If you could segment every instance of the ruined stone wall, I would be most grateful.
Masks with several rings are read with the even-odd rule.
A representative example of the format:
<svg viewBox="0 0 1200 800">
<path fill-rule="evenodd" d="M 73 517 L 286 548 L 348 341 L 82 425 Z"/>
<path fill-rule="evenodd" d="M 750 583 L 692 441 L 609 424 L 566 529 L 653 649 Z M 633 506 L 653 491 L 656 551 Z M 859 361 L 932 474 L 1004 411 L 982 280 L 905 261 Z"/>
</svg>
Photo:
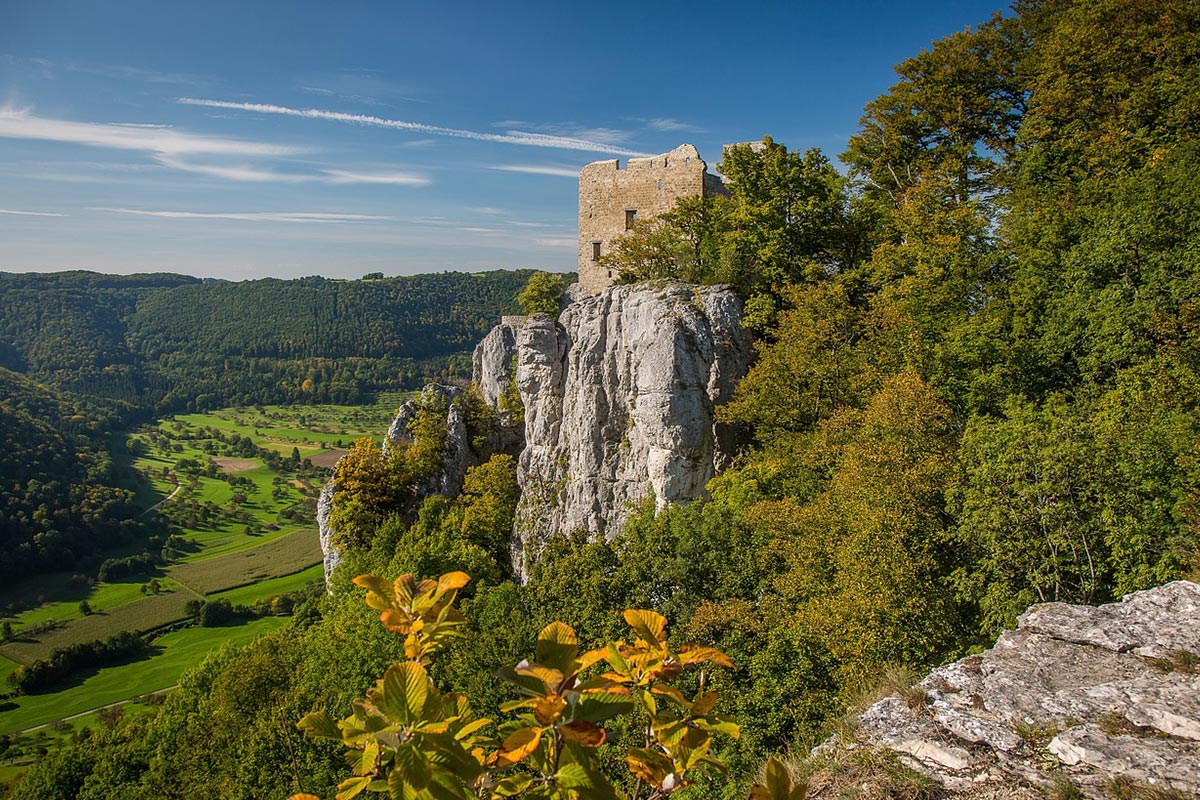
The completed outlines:
<svg viewBox="0 0 1200 800">
<path fill-rule="evenodd" d="M 678 198 L 701 196 L 719 191 L 719 179 L 707 173 L 707 166 L 693 145 L 684 144 L 667 153 L 648 158 L 630 159 L 623 170 L 616 159 L 595 162 L 584 167 L 579 177 L 579 282 L 586 293 L 595 294 L 611 285 L 614 277 L 595 260 L 597 243 L 600 255 L 610 253 L 613 241 L 627 231 L 627 211 L 635 211 L 637 221 L 650 219 L 671 209 Z"/>
</svg>

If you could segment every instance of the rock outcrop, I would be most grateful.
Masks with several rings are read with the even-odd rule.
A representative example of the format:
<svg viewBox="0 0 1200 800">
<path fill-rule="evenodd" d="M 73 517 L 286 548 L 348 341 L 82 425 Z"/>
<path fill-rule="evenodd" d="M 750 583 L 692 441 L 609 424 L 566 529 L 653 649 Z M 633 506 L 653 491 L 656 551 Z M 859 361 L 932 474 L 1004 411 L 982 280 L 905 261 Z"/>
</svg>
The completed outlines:
<svg viewBox="0 0 1200 800">
<path fill-rule="evenodd" d="M 473 380 L 484 401 L 493 408 L 498 408 L 501 397 L 515 378 L 515 364 L 517 356 L 517 336 L 524 323 L 525 317 L 507 317 L 481 340 L 473 352 Z"/>
<path fill-rule="evenodd" d="M 731 454 L 729 431 L 715 421 L 714 408 L 729 398 L 750 363 L 750 339 L 742 328 L 740 300 L 728 288 L 667 283 L 614 287 L 567 306 L 556 322 L 547 315 L 531 316 L 517 334 L 517 384 L 525 414 L 525 446 L 519 459 L 518 479 L 522 492 L 513 544 L 517 571 L 550 533 L 583 529 L 593 536 L 615 536 L 633 507 L 649 498 L 659 507 L 703 497 L 705 485 Z"/>
<path fill-rule="evenodd" d="M 854 742 L 832 740 L 820 748 L 877 746 L 899 753 L 904 762 L 955 792 L 973 796 L 1038 796 L 1029 792 L 1068 779 L 1087 796 L 1108 797 L 1115 785 L 1144 786 L 1200 797 L 1200 584 L 1181 581 L 1126 596 L 1119 602 L 1092 608 L 1055 603 L 1034 606 L 1019 618 L 1018 629 L 1004 633 L 992 649 L 935 670 L 910 691 L 875 703 L 859 717 Z"/>
<path fill-rule="evenodd" d="M 410 429 L 422 407 L 445 407 L 446 444 L 443 453 L 442 470 L 415 493 L 418 499 L 435 494 L 454 496 L 460 492 L 467 469 L 477 462 L 471 447 L 465 419 L 459 404 L 455 402 L 464 391 L 458 387 L 429 384 L 423 389 L 419 399 L 406 401 L 400 408 L 390 424 L 382 446 L 385 452 L 397 444 L 414 440 Z M 321 491 L 317 506 L 317 518 L 319 538 L 322 551 L 326 585 L 329 586 L 331 573 L 342 560 L 334 541 L 335 532 L 329 520 L 337 490 L 335 479 L 332 474 Z"/>
</svg>

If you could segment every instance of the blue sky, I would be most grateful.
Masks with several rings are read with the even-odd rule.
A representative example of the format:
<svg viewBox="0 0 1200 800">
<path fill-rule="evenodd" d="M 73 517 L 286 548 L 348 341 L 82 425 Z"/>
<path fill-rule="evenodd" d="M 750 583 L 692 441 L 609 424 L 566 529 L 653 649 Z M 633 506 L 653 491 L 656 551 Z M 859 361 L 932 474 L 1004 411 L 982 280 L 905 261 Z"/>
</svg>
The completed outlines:
<svg viewBox="0 0 1200 800">
<path fill-rule="evenodd" d="M 723 143 L 771 136 L 794 149 L 818 147 L 834 158 L 854 131 L 863 105 L 896 81 L 892 66 L 937 38 L 985 20 L 1000 6 L 993 2 L 798 2 L 718 3 L 434 2 L 72 2 L 0 0 L 0 271 L 89 269 L 111 272 L 166 271 L 230 279 L 321 274 L 330 277 L 523 267 L 574 269 L 577 170 L 592 160 L 662 152 L 691 141 L 714 169 Z"/>
</svg>

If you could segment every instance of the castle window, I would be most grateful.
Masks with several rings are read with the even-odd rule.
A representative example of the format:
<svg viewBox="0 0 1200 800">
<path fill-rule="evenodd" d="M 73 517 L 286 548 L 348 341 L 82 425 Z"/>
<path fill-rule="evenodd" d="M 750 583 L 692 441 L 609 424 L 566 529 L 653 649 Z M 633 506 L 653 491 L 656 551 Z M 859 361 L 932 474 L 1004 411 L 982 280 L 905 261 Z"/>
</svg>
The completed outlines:
<svg viewBox="0 0 1200 800">
<path fill-rule="evenodd" d="M 636 221 L 637 213 L 636 209 L 625 209 L 625 229 L 629 230 L 633 229 Z"/>
<path fill-rule="evenodd" d="M 601 255 L 601 241 L 592 241 L 592 259 L 595 260 L 599 259 Z"/>
<path fill-rule="evenodd" d="M 663 186 L 663 181 L 662 179 L 658 179 L 657 185 L 659 190 L 662 190 Z"/>
</svg>

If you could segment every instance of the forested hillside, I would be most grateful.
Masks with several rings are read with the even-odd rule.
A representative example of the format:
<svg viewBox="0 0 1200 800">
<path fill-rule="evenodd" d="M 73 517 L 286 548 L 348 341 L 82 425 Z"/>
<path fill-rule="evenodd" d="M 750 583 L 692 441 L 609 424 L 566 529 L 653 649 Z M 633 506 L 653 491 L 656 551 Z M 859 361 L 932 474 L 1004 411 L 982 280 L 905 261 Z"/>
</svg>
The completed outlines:
<svg viewBox="0 0 1200 800">
<path fill-rule="evenodd" d="M 475 713 L 502 722 L 487 731 L 520 763 L 508 775 L 548 773 L 550 738 L 512 738 L 520 695 L 495 680 L 498 668 L 555 656 L 534 643 L 541 626 L 560 618 L 579 632 L 585 648 L 629 634 L 622 609 L 658 609 L 670 619 L 671 646 L 693 641 L 723 650 L 734 663 L 681 690 L 740 722 L 742 735 L 712 748 L 731 770 L 709 782 L 678 781 L 680 766 L 658 751 L 654 797 L 741 797 L 770 753 L 804 754 L 882 684 L 972 652 L 994 639 L 1029 603 L 1046 600 L 1092 603 L 1200 571 L 1200 5 L 1166 0 L 1021 0 L 1010 14 L 948 37 L 899 65 L 897 85 L 869 105 L 844 154 L 845 176 L 819 151 L 794 152 L 775 142 L 729 150 L 721 164 L 731 196 L 681 204 L 663 220 L 641 225 L 610 260 L 628 282 L 658 277 L 733 283 L 746 299 L 747 317 L 761 337 L 757 362 L 722 415 L 746 431 L 740 459 L 710 484 L 711 500 L 665 511 L 643 508 L 616 540 L 591 542 L 567 530 L 549 543 L 525 584 L 515 584 L 501 541 L 511 530 L 514 502 L 511 456 L 498 456 L 472 471 L 460 498 L 429 497 L 414 514 L 412 477 L 430 442 L 363 460 L 392 499 L 340 497 L 360 525 L 330 597 L 303 607 L 293 624 L 242 650 L 225 649 L 191 672 L 157 712 L 103 726 L 87 743 L 47 758 L 14 793 L 18 797 L 285 797 L 300 790 L 329 797 L 350 773 L 342 746 L 302 738 L 294 723 L 314 708 L 340 719 L 405 651 L 402 636 L 386 631 L 351 580 L 359 572 L 432 577 L 460 568 L 475 578 L 459 595 L 467 628 L 440 652 L 430 671 L 436 688 L 469 696 Z M 857 761 L 843 796 L 927 798 L 940 795 L 896 764 Z M 628 725 L 605 722 L 604 755 L 620 759 L 665 723 L 648 715 Z M 584 796 L 563 783 L 517 778 L 479 792 L 537 798 Z M 352 764 L 360 770 L 391 771 L 369 747 Z M 568 704 L 557 695 L 525 717 L 539 722 Z M 1015 729 L 1034 752 L 1046 746 L 1046 731 Z M 1159 795 L 1125 786 L 1122 797 Z M 1081 796 L 1066 782 L 1053 796 Z"/>
<path fill-rule="evenodd" d="M 0 274 L 0 411 L 5 448 L 0 457 L 0 580 L 31 571 L 71 569 L 140 531 L 130 493 L 118 487 L 108 433 L 153 415 L 242 404 L 365 402 L 381 391 L 410 389 L 435 376 L 469 375 L 470 350 L 500 315 L 516 310 L 516 296 L 529 277 L 528 270 L 337 281 L 319 278 L 225 282 L 165 274 L 117 276 L 86 272 L 43 274 Z"/>
<path fill-rule="evenodd" d="M 120 416 L 108 405 L 89 402 L 59 390 L 51 390 L 9 370 L 0 368 L 0 582 L 37 572 L 70 569 L 104 549 L 132 540 L 142 532 L 132 493 L 122 488 L 109 449 L 109 436 Z"/>
<path fill-rule="evenodd" d="M 82 394 L 121 400 L 135 407 L 160 412 L 214 408 L 234 404 L 285 402 L 361 402 L 373 392 L 413 388 L 431 376 L 461 369 L 460 362 L 501 314 L 516 311 L 516 296 L 530 275 L 529 271 L 499 271 L 474 274 L 450 273 L 350 281 L 316 278 L 230 282 L 166 275 L 112 276 L 86 272 L 43 274 L 0 274 L 0 364 L 45 383 Z"/>
</svg>

